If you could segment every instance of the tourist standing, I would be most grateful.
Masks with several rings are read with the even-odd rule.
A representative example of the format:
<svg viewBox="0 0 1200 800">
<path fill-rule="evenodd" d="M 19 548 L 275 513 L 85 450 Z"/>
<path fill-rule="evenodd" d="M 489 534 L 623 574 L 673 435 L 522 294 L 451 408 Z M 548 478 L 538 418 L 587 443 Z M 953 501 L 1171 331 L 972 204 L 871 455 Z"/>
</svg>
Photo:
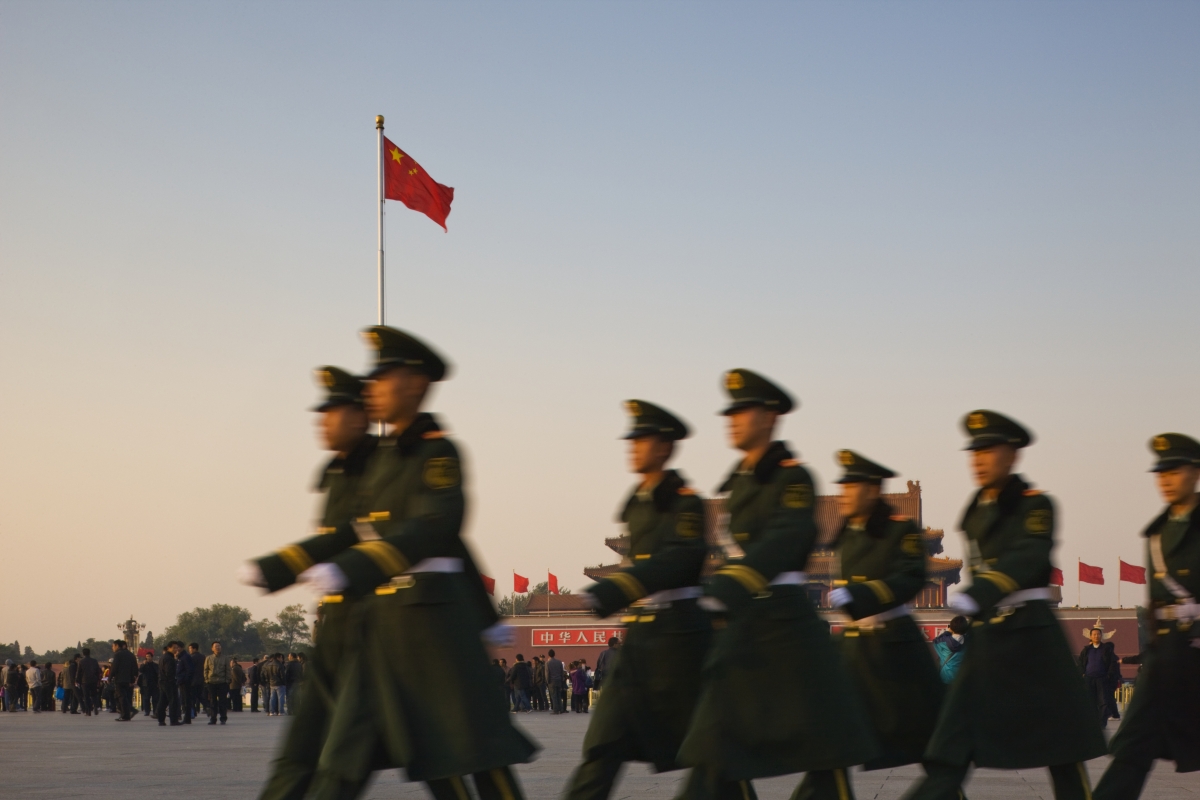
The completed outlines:
<svg viewBox="0 0 1200 800">
<path fill-rule="evenodd" d="M 229 666 L 229 660 L 222 655 L 222 643 L 214 640 L 211 644 L 212 654 L 205 658 L 203 674 L 208 700 L 209 725 L 216 725 L 219 717 L 221 726 L 225 724 L 227 719 L 229 685 L 232 677 Z"/>
</svg>

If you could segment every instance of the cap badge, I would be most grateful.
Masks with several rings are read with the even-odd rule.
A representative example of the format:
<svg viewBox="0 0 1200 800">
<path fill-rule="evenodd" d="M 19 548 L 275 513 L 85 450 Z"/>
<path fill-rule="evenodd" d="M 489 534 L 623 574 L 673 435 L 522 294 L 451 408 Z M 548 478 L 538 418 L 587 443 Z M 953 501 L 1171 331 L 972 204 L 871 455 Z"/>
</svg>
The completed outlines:
<svg viewBox="0 0 1200 800">
<path fill-rule="evenodd" d="M 364 340 L 372 347 L 379 350 L 381 346 L 381 338 L 377 332 L 368 330 L 363 333 Z"/>
<path fill-rule="evenodd" d="M 638 403 L 634 401 L 628 401 L 626 404 L 626 408 L 629 414 L 634 417 L 641 416 L 640 407 Z"/>
<path fill-rule="evenodd" d="M 732 391 L 736 391 L 744 388 L 745 383 L 742 375 L 735 371 L 726 374 L 725 385 L 727 390 Z"/>
<path fill-rule="evenodd" d="M 335 382 L 332 373 L 328 370 L 321 370 L 317 373 L 322 384 L 327 388 L 333 388 Z"/>
<path fill-rule="evenodd" d="M 988 423 L 986 415 L 976 412 L 978 413 L 972 413 L 968 418 L 967 427 L 972 430 L 977 430 L 987 427 Z"/>
<path fill-rule="evenodd" d="M 1170 444 L 1167 438 L 1163 436 L 1156 436 L 1153 441 L 1153 448 L 1155 451 L 1162 452 L 1170 449 Z"/>
<path fill-rule="evenodd" d="M 839 454 L 839 461 L 842 466 L 852 466 L 855 462 L 854 454 L 847 450 L 842 450 Z"/>
</svg>

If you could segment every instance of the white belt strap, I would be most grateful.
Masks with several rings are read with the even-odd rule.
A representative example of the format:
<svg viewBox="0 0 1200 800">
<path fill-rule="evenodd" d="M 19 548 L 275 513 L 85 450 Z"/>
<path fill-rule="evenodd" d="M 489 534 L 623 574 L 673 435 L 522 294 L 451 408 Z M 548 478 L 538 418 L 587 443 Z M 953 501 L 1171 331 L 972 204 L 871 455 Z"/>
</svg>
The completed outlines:
<svg viewBox="0 0 1200 800">
<path fill-rule="evenodd" d="M 646 597 L 640 602 L 645 605 L 666 605 L 677 601 L 700 598 L 704 592 L 700 586 L 689 586 L 673 589 L 660 591 Z"/>
<path fill-rule="evenodd" d="M 908 604 L 903 604 L 894 608 L 869 617 L 866 617 L 849 624 L 861 628 L 870 628 L 877 627 L 890 620 L 911 615 L 911 609 Z"/>
<path fill-rule="evenodd" d="M 802 571 L 792 571 L 778 574 L 775 578 L 770 581 L 770 585 L 774 586 L 787 585 L 804 585 L 809 582 L 807 574 Z"/>
<path fill-rule="evenodd" d="M 1048 587 L 1039 587 L 1021 590 L 1012 593 L 1006 596 L 997 602 L 996 606 L 1000 608 L 1021 606 L 1031 601 L 1038 600 L 1049 601 L 1053 599 L 1053 591 Z"/>
<path fill-rule="evenodd" d="M 463 559 L 454 557 L 436 557 L 424 559 L 406 570 L 405 574 L 422 573 L 461 573 L 463 569 Z"/>
<path fill-rule="evenodd" d="M 1190 593 L 1169 574 L 1162 549 L 1161 534 L 1155 534 L 1150 537 L 1149 546 L 1152 562 L 1155 572 L 1155 576 L 1181 604 L 1195 605 L 1196 601 Z"/>
<path fill-rule="evenodd" d="M 1193 604 L 1176 604 L 1155 609 L 1154 614 L 1155 618 L 1161 620 L 1176 620 L 1185 623 L 1190 623 L 1200 618 L 1200 604 L 1191 603 Z"/>
</svg>

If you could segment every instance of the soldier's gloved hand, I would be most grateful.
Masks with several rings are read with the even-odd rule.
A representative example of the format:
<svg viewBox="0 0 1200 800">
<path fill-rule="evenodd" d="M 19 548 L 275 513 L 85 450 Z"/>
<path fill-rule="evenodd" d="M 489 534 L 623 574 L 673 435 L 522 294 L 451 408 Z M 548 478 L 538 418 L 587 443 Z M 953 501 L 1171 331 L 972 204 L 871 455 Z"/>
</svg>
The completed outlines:
<svg viewBox="0 0 1200 800">
<path fill-rule="evenodd" d="M 517 633 L 516 627 L 503 622 L 499 622 L 486 629 L 481 633 L 481 638 L 485 645 L 499 648 L 515 646 Z"/>
<path fill-rule="evenodd" d="M 302 572 L 297 578 L 297 582 L 308 583 L 319 594 L 339 594 L 349 585 L 349 579 L 341 569 L 332 563 L 319 563 Z"/>
<path fill-rule="evenodd" d="M 709 596 L 703 596 L 697 600 L 697 605 L 701 608 L 711 613 L 720 614 L 726 613 L 728 609 L 724 602 L 717 598 Z"/>
<path fill-rule="evenodd" d="M 853 602 L 853 596 L 846 587 L 840 587 L 832 590 L 828 597 L 829 601 L 834 608 L 841 608 Z"/>
<path fill-rule="evenodd" d="M 969 595 L 961 593 L 950 594 L 946 604 L 954 610 L 966 616 L 972 616 L 978 613 L 980 610 L 978 603 Z"/>
<path fill-rule="evenodd" d="M 593 611 L 600 607 L 600 601 L 594 595 L 586 591 L 584 591 L 579 594 L 581 604 L 589 611 Z"/>
<path fill-rule="evenodd" d="M 267 582 L 264 574 L 259 564 L 252 562 L 248 562 L 241 565 L 238 571 L 237 576 L 239 582 L 245 585 L 261 588 L 267 588 Z"/>
</svg>

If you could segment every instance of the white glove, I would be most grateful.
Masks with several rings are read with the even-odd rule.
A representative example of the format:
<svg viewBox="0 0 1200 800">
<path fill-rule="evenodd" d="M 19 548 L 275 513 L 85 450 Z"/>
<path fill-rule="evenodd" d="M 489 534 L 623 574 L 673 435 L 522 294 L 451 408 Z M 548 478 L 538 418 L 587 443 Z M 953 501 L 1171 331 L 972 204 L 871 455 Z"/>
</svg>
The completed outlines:
<svg viewBox="0 0 1200 800">
<path fill-rule="evenodd" d="M 301 573 L 297 578 L 297 582 L 310 584 L 314 591 L 319 594 L 337 594 L 343 591 L 349 584 L 349 580 L 343 571 L 333 563 L 318 563 Z"/>
<path fill-rule="evenodd" d="M 698 599 L 697 603 L 700 608 L 713 613 L 724 613 L 728 610 L 726 605 L 722 601 L 717 598 L 709 596 L 704 596 Z"/>
<path fill-rule="evenodd" d="M 850 604 L 853 600 L 853 596 L 846 587 L 840 587 L 834 589 L 830 592 L 828 597 L 829 601 L 834 608 L 841 608 Z"/>
<path fill-rule="evenodd" d="M 976 601 L 969 595 L 960 593 L 950 594 L 946 604 L 954 610 L 966 616 L 971 616 L 979 612 L 980 608 Z"/>
<path fill-rule="evenodd" d="M 241 565 L 237 573 L 237 577 L 239 582 L 245 585 L 263 588 L 267 588 L 267 583 L 260 566 L 254 562 L 248 562 Z"/>
<path fill-rule="evenodd" d="M 516 627 L 503 622 L 499 622 L 486 629 L 481 633 L 481 638 L 485 645 L 498 648 L 515 646 L 517 634 Z"/>
<path fill-rule="evenodd" d="M 585 590 L 579 594 L 581 604 L 588 610 L 595 610 L 599 605 L 599 601 L 595 596 Z"/>
</svg>

